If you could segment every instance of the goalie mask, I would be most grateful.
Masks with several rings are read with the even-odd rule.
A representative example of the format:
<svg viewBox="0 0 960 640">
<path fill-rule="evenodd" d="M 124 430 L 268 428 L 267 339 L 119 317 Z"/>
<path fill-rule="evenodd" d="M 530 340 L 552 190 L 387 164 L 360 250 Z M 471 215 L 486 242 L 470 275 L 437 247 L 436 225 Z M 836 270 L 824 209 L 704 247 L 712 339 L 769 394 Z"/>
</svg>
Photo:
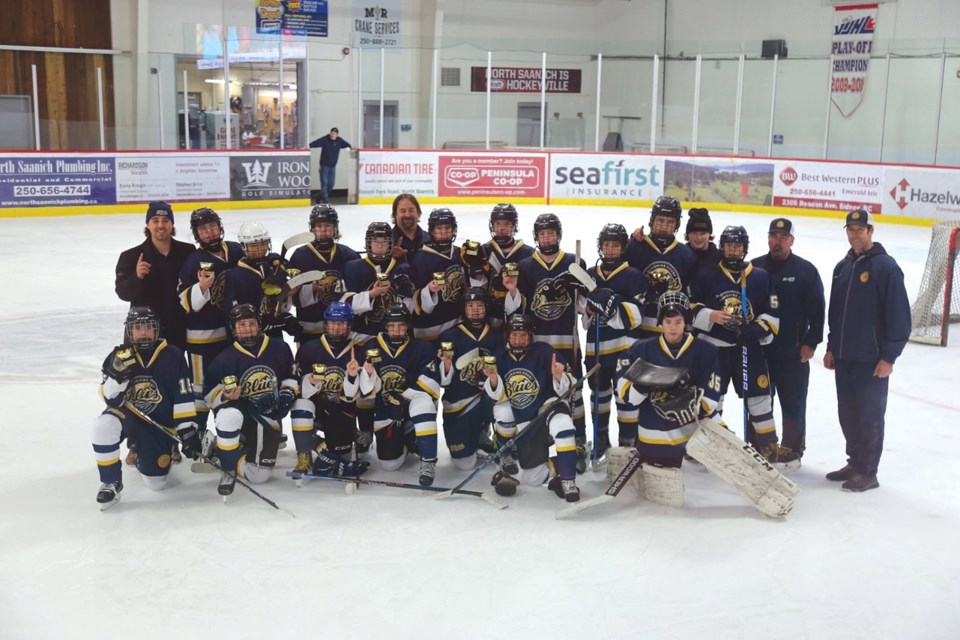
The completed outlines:
<svg viewBox="0 0 960 640">
<path fill-rule="evenodd" d="M 738 271 L 743 268 L 749 245 L 749 237 L 747 231 L 743 226 L 727 226 L 720 235 L 719 246 L 722 256 L 722 264 L 730 270 L 734 271 Z M 740 245 L 739 250 L 736 245 Z"/>
<path fill-rule="evenodd" d="M 676 232 L 680 227 L 682 212 L 682 207 L 676 198 L 668 196 L 659 196 L 653 205 L 649 223 L 651 240 L 662 249 L 674 241 Z M 669 219 L 670 223 L 664 223 L 663 218 Z M 666 224 L 672 227 L 667 231 Z"/>
<path fill-rule="evenodd" d="M 683 317 L 685 324 L 689 329 L 692 323 L 692 314 L 689 300 L 683 292 L 677 291 L 669 291 L 660 296 L 658 303 L 658 314 L 657 319 L 658 325 L 662 325 L 664 318 L 676 316 L 678 315 Z"/>
<path fill-rule="evenodd" d="M 610 223 L 604 226 L 599 235 L 597 243 L 600 260 L 603 269 L 608 271 L 614 269 L 624 262 L 624 255 L 628 241 L 627 231 L 623 225 Z M 615 243 L 619 245 L 619 250 L 612 248 L 608 245 L 607 249 L 603 248 L 605 243 Z"/>
<path fill-rule="evenodd" d="M 190 224 L 193 235 L 195 240 L 201 249 L 212 252 L 220 250 L 224 235 L 224 230 L 221 219 L 217 212 L 210 208 L 204 207 L 195 210 L 191 213 Z M 211 233 L 212 229 L 202 229 L 209 224 L 216 224 L 218 229 L 215 235 Z"/>
<path fill-rule="evenodd" d="M 384 222 L 373 222 L 368 226 L 365 236 L 365 245 L 367 256 L 371 262 L 378 265 L 387 263 L 391 258 L 394 242 L 393 234 L 389 224 Z"/>
<path fill-rule="evenodd" d="M 383 319 L 384 333 L 386 337 L 386 342 L 394 349 L 401 347 L 409 338 L 410 318 L 408 310 L 402 305 L 391 305 L 384 313 Z"/>
<path fill-rule="evenodd" d="M 431 211 L 428 218 L 428 232 L 431 239 L 430 243 L 439 253 L 448 254 L 450 251 L 456 238 L 458 227 L 455 215 L 449 208 L 439 208 Z M 441 227 L 449 227 L 445 230 Z"/>
<path fill-rule="evenodd" d="M 317 249 L 324 250 L 328 250 L 332 248 L 335 241 L 340 238 L 339 227 L 339 217 L 335 208 L 327 204 L 321 204 L 313 207 L 310 213 L 309 220 L 309 230 L 314 233 L 315 239 L 313 243 Z M 332 231 L 328 228 L 317 229 L 320 224 L 327 224 L 332 225 Z"/>
<path fill-rule="evenodd" d="M 518 213 L 514 205 L 507 203 L 496 204 L 490 214 L 489 229 L 493 240 L 501 247 L 508 247 L 513 244 L 518 224 Z M 508 236 L 506 232 L 506 224 L 511 224 L 511 229 Z"/>
<path fill-rule="evenodd" d="M 351 324 L 354 317 L 354 313 L 351 305 L 347 303 L 339 301 L 334 301 L 329 304 L 323 315 L 325 326 L 325 334 L 327 342 L 333 347 L 338 350 L 344 349 L 349 339 L 351 328 Z"/>
<path fill-rule="evenodd" d="M 259 316 L 255 308 L 250 304 L 240 304 L 231 308 L 228 314 L 228 320 L 230 329 L 238 343 L 242 346 L 248 349 L 255 346 L 259 343 L 262 334 L 260 326 Z"/>
<path fill-rule="evenodd" d="M 466 293 L 464 297 L 464 308 L 463 312 L 464 322 L 476 335 L 483 329 L 487 322 L 487 297 L 486 290 L 480 287 L 471 287 Z"/>
<path fill-rule="evenodd" d="M 504 328 L 506 345 L 509 353 L 517 359 L 522 358 L 534 340 L 534 328 L 532 320 L 528 317 L 518 313 L 510 316 L 507 320 Z"/>
<path fill-rule="evenodd" d="M 124 343 L 132 345 L 138 351 L 149 351 L 160 341 L 160 326 L 158 317 L 149 306 L 134 306 L 129 310 L 124 323 Z"/>
<path fill-rule="evenodd" d="M 272 248 L 271 238 L 270 234 L 264 225 L 259 222 L 253 221 L 243 222 L 240 228 L 238 235 L 238 240 L 244 250 L 246 261 L 254 265 L 260 266 Z"/>
<path fill-rule="evenodd" d="M 560 242 L 562 238 L 562 226 L 560 221 L 556 214 L 550 213 L 539 214 L 534 223 L 534 237 L 537 247 L 541 254 L 548 255 L 557 254 L 560 250 Z M 551 244 L 546 244 L 540 240 L 540 231 L 552 230 L 556 232 L 556 241 Z"/>
</svg>

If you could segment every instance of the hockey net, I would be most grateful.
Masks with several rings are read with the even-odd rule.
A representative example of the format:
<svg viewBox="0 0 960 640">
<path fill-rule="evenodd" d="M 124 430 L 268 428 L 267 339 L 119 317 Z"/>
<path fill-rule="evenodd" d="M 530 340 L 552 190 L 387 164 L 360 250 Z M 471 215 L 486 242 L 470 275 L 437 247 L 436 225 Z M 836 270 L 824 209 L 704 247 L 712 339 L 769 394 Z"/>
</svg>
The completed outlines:
<svg viewBox="0 0 960 640">
<path fill-rule="evenodd" d="M 910 341 L 946 346 L 949 324 L 953 322 L 960 322 L 960 292 L 954 291 L 958 270 L 958 239 L 960 239 L 960 221 L 942 221 L 936 223 L 933 228 L 929 252 L 918 296 L 911 309 L 912 329 Z"/>
</svg>

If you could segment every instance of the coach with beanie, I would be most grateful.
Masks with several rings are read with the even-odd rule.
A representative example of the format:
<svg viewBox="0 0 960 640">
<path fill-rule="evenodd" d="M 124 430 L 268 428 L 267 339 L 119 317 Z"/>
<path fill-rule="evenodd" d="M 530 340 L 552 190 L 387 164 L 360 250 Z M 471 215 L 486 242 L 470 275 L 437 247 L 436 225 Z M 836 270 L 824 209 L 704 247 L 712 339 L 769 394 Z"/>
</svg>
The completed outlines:
<svg viewBox="0 0 960 640">
<path fill-rule="evenodd" d="M 185 333 L 185 313 L 179 303 L 177 293 L 181 266 L 185 260 L 196 248 L 191 244 L 175 240 L 174 214 L 170 205 L 164 202 L 156 201 L 150 203 L 146 214 L 145 239 L 143 243 L 125 251 L 120 255 L 116 267 L 115 289 L 119 298 L 132 304 L 148 306 L 155 311 L 161 321 L 161 336 L 170 343 L 182 348 L 186 348 Z"/>
</svg>

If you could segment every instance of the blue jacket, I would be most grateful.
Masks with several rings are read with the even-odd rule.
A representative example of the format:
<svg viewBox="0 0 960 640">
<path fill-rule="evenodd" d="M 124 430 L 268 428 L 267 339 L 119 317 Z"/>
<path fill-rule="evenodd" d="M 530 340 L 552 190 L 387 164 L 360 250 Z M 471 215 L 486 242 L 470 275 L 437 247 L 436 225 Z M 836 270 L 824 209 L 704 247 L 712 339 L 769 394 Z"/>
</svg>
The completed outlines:
<svg viewBox="0 0 960 640">
<path fill-rule="evenodd" d="M 815 348 L 822 342 L 825 317 L 825 302 L 823 284 L 817 269 L 813 264 L 791 252 L 787 260 L 779 261 L 773 259 L 767 254 L 751 260 L 754 265 L 767 271 L 778 295 L 780 318 L 779 331 L 773 341 L 763 349 L 768 359 L 779 360 L 799 360 L 800 347 L 804 345 Z"/>
<path fill-rule="evenodd" d="M 903 273 L 893 258 L 889 256 L 879 243 L 874 243 L 872 248 L 858 257 L 851 251 L 837 265 L 834 270 L 828 317 L 829 325 L 827 348 L 836 359 L 875 363 L 882 359 L 893 364 L 902 352 L 911 332 L 910 305 L 905 288 Z"/>
<path fill-rule="evenodd" d="M 320 165 L 325 166 L 336 166 L 339 158 L 339 153 L 342 148 L 352 148 L 350 144 L 342 138 L 332 139 L 329 134 L 311 142 L 309 148 L 317 148 L 321 149 Z"/>
</svg>

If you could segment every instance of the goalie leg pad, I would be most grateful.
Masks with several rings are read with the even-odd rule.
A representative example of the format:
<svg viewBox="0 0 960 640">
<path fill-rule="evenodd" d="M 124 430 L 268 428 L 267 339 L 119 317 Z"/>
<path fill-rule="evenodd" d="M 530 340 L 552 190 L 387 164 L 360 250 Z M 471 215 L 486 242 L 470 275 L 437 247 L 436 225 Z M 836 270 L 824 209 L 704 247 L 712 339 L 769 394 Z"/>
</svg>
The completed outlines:
<svg viewBox="0 0 960 640">
<path fill-rule="evenodd" d="M 711 472 L 717 475 L 733 487 L 759 510 L 767 516 L 778 517 L 787 515 L 792 509 L 800 489 L 795 483 L 785 477 L 764 459 L 762 455 L 713 420 L 701 419 L 699 427 L 687 444 L 687 452 Z"/>
<path fill-rule="evenodd" d="M 620 473 L 631 459 L 636 451 L 633 447 L 612 447 L 606 451 L 607 461 L 607 469 L 606 476 L 608 481 L 612 482 Z M 641 489 L 640 473 L 635 473 L 630 481 L 630 485 L 639 492 Z"/>
<path fill-rule="evenodd" d="M 684 492 L 682 469 L 677 467 L 662 467 L 643 462 L 640 468 L 640 473 L 634 474 L 634 480 L 639 482 L 639 489 L 642 496 L 646 499 L 657 504 L 679 508 L 683 506 Z"/>
</svg>

